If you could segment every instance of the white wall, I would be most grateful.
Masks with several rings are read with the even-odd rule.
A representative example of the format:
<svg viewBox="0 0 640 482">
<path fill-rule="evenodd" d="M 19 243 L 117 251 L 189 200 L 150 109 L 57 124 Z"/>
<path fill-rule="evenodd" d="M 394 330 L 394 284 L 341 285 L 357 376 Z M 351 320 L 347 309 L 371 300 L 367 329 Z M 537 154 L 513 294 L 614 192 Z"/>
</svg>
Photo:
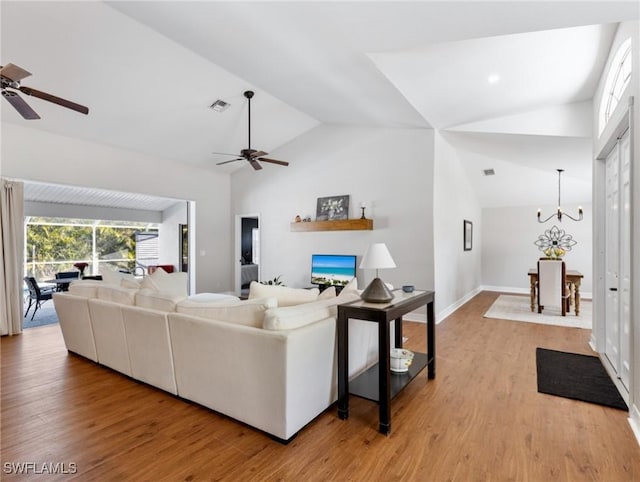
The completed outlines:
<svg viewBox="0 0 640 482">
<path fill-rule="evenodd" d="M 62 136 L 27 127 L 3 122 L 2 127 L 2 175 L 10 178 L 100 188 L 128 192 L 135 192 L 179 199 L 191 200 L 197 202 L 195 234 L 196 238 L 196 287 L 191 286 L 198 292 L 231 290 L 232 286 L 229 260 L 231 256 L 230 205 L 230 176 L 208 170 L 195 168 L 96 143 Z"/>
<path fill-rule="evenodd" d="M 181 232 L 178 225 L 188 223 L 187 214 L 187 202 L 180 202 L 167 209 L 162 212 L 162 222 L 159 227 L 159 264 L 169 264 L 174 266 L 175 271 L 180 271 L 181 262 L 180 257 Z"/>
<path fill-rule="evenodd" d="M 310 285 L 310 261 L 312 253 L 363 255 L 369 244 L 376 242 L 386 243 L 398 268 L 380 271 L 380 278 L 397 286 L 410 283 L 421 289 L 434 289 L 433 233 L 433 131 L 420 129 L 358 128 L 354 127 L 322 125 L 301 136 L 275 152 L 270 153 L 270 157 L 290 161 L 290 167 L 265 165 L 263 170 L 255 171 L 248 166 L 232 175 L 232 214 L 260 213 L 262 279 L 269 279 L 280 275 L 287 286 L 302 287 Z M 374 231 L 290 232 L 290 224 L 297 215 L 315 217 L 317 197 L 350 194 L 350 217 L 360 217 L 360 201 L 367 201 L 366 216 L 374 220 Z M 370 281 L 375 273 L 358 273 L 361 285 Z"/>
<path fill-rule="evenodd" d="M 483 230 L 482 285 L 498 290 L 529 293 L 529 280 L 527 273 L 530 268 L 535 268 L 538 258 L 545 255 L 534 244 L 538 237 L 555 225 L 578 242 L 564 257 L 567 269 L 580 271 L 584 276 L 580 286 L 583 296 L 590 296 L 592 289 L 592 215 L 591 204 L 583 204 L 584 221 L 576 222 L 565 218 L 560 222 L 555 218 L 545 223 L 538 223 L 536 215 L 537 209 L 541 208 L 544 218 L 554 212 L 557 205 L 499 208 L 486 208 L 482 210 Z M 563 210 L 575 216 L 578 210 L 578 205 L 570 204 L 563 204 Z"/>
<path fill-rule="evenodd" d="M 448 315 L 474 294 L 481 283 L 481 254 L 483 250 L 483 240 L 482 233 L 484 229 L 479 202 L 462 166 L 455 148 L 437 131 L 435 137 L 434 195 L 434 245 L 436 308 L 439 320 Z M 473 225 L 472 251 L 463 251 L 463 220 L 471 221 Z"/>
</svg>

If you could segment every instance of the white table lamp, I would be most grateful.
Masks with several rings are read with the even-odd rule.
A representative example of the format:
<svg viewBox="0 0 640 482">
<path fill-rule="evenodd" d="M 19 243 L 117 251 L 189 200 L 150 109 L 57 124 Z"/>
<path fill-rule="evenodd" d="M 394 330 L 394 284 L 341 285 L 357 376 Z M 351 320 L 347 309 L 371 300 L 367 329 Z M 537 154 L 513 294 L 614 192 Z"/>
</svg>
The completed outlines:
<svg viewBox="0 0 640 482">
<path fill-rule="evenodd" d="M 365 288 L 360 297 L 365 301 L 375 303 L 387 303 L 393 299 L 393 295 L 386 285 L 378 276 L 378 269 L 395 268 L 396 266 L 385 244 L 383 243 L 376 243 L 369 246 L 360 264 L 360 269 L 376 269 L 376 278 Z"/>
</svg>

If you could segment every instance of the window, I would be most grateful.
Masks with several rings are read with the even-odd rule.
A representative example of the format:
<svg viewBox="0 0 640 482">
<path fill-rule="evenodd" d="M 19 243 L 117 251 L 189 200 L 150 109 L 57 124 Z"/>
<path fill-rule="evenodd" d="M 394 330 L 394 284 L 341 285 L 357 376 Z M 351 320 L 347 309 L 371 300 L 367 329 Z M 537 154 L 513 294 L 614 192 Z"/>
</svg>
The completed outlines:
<svg viewBox="0 0 640 482">
<path fill-rule="evenodd" d="M 110 265 L 115 269 L 134 271 L 138 267 L 146 268 L 149 263 L 157 264 L 158 256 L 158 226 L 154 223 L 115 221 L 27 217 L 25 224 L 25 275 L 32 276 L 40 280 L 54 277 L 56 272 L 65 271 L 73 271 L 75 263 L 84 262 L 90 265 L 85 274 L 99 274 L 102 265 Z"/>
<path fill-rule="evenodd" d="M 619 47 L 614 57 L 606 79 L 599 112 L 599 135 L 602 133 L 622 96 L 623 93 L 630 80 L 632 72 L 631 38 L 627 38 Z"/>
</svg>

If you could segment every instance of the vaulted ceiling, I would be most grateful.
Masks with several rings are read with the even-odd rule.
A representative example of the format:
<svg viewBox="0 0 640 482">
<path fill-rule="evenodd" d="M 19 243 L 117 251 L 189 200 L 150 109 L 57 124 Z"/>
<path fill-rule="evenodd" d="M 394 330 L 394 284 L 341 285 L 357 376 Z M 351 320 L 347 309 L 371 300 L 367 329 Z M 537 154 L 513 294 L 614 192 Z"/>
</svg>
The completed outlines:
<svg viewBox="0 0 640 482">
<path fill-rule="evenodd" d="M 252 105 L 253 123 L 252 144 L 270 152 L 321 123 L 445 129 L 460 148 L 474 154 L 465 161 L 470 172 L 481 165 L 468 159 L 483 158 L 486 145 L 500 142 L 506 160 L 523 145 L 534 146 L 535 156 L 517 157 L 515 164 L 553 180 L 556 168 L 539 160 L 563 158 L 563 150 L 580 159 L 574 162 L 576 171 L 566 175 L 590 184 L 590 159 L 581 160 L 592 144 L 589 135 L 540 135 L 532 142 L 530 134 L 476 128 L 479 122 L 562 105 L 582 105 L 592 98 L 615 32 L 617 22 L 640 18 L 637 1 L 505 2 L 313 2 L 113 1 L 23 2 L 1 1 L 2 65 L 12 62 L 34 73 L 22 83 L 86 105 L 91 109 L 88 118 L 37 99 L 26 99 L 43 119 L 26 122 L 4 101 L 1 120 L 129 149 L 160 157 L 231 172 L 245 163 L 216 167 L 214 163 L 227 159 L 211 152 L 237 152 L 246 146 L 246 103 L 241 93 L 248 88 L 257 91 Z M 208 108 L 218 98 L 232 105 L 221 114 Z M 480 196 L 487 206 L 494 202 Z"/>
</svg>

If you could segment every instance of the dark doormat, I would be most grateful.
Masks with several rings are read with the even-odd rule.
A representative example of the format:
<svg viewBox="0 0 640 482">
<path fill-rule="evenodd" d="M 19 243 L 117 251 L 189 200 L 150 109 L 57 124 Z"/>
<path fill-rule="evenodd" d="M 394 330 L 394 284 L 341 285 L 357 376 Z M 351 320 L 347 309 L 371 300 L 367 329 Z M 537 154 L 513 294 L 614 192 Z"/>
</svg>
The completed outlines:
<svg viewBox="0 0 640 482">
<path fill-rule="evenodd" d="M 599 404 L 628 411 L 628 408 L 598 357 L 551 350 L 537 347 L 536 352 L 537 376 L 538 392 Z"/>
</svg>

